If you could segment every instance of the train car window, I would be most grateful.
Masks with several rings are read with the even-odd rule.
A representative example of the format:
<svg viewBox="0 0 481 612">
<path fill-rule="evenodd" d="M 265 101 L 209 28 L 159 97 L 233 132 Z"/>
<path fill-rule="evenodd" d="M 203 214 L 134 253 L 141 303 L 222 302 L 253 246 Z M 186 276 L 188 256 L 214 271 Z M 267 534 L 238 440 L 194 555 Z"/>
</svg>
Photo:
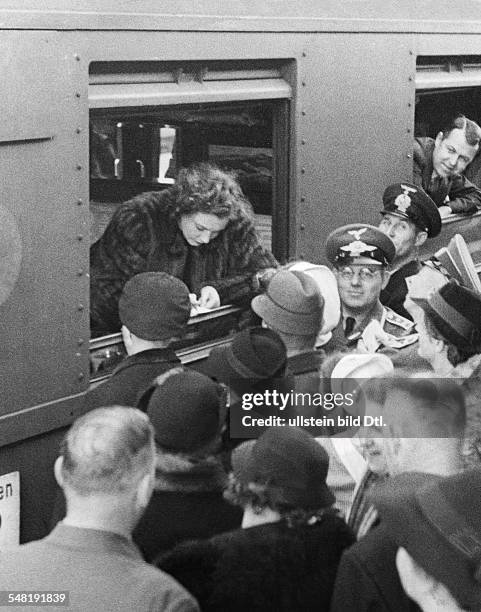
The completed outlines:
<svg viewBox="0 0 481 612">
<path fill-rule="evenodd" d="M 90 106 L 90 194 L 91 244 L 100 238 L 116 208 L 123 202 L 144 191 L 166 189 L 174 182 L 178 169 L 194 162 L 209 161 L 236 172 L 240 183 L 254 209 L 256 226 L 263 244 L 281 260 L 287 255 L 287 223 L 289 104 L 291 89 L 284 77 L 282 64 L 261 62 L 245 65 L 226 62 L 203 66 L 198 63 L 185 64 L 148 62 L 128 63 L 92 63 L 90 70 L 89 100 Z M 207 337 L 226 333 L 226 325 L 211 320 L 201 322 L 190 328 L 190 342 L 206 341 Z M 97 357 L 92 358 L 92 372 L 98 372 L 118 358 L 117 350 L 96 341 Z M 238 317 L 229 312 L 231 327 L 237 325 Z"/>
<path fill-rule="evenodd" d="M 435 137 L 451 117 L 460 112 L 481 125 L 481 56 L 451 56 L 443 57 L 423 56 L 417 58 L 416 81 L 415 136 Z M 481 188 L 481 157 L 479 154 L 466 170 L 466 176 Z"/>
</svg>

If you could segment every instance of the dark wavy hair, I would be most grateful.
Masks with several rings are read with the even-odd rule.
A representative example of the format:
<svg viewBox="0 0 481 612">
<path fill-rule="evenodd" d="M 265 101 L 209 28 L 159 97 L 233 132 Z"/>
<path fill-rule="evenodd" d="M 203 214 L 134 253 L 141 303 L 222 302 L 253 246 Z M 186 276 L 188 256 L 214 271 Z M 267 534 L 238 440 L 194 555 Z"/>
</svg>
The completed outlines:
<svg viewBox="0 0 481 612">
<path fill-rule="evenodd" d="M 175 203 L 174 214 L 178 218 L 184 215 L 191 215 L 199 212 L 215 215 L 220 218 L 232 221 L 248 218 L 253 219 L 252 207 L 244 195 L 234 173 L 223 170 L 213 164 L 205 163 L 197 163 L 180 170 L 175 184 L 172 188 L 172 193 Z"/>
<path fill-rule="evenodd" d="M 470 146 L 479 146 L 481 139 L 481 128 L 477 123 L 469 119 L 464 114 L 460 113 L 455 116 L 446 124 L 442 130 L 443 135 L 443 139 L 447 138 L 454 129 L 459 129 L 464 130 L 465 137 L 467 142 Z"/>
<path fill-rule="evenodd" d="M 337 514 L 337 510 L 331 507 L 324 507 L 316 509 L 307 509 L 293 506 L 286 498 L 282 488 L 269 483 L 251 482 L 244 484 L 232 473 L 229 476 L 227 487 L 224 491 L 224 498 L 232 504 L 244 508 L 250 505 L 255 513 L 261 512 L 265 507 L 280 513 L 281 519 L 285 520 L 290 527 L 304 525 L 310 525 L 320 521 L 322 517 L 329 513 Z"/>
</svg>

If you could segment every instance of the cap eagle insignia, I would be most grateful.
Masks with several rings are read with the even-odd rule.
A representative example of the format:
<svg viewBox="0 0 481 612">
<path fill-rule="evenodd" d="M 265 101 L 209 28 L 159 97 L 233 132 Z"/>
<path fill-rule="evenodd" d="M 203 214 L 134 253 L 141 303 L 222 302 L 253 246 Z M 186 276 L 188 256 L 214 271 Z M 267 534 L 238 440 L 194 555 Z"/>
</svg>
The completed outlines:
<svg viewBox="0 0 481 612">
<path fill-rule="evenodd" d="M 374 251 L 377 247 L 367 244 L 360 239 L 362 234 L 368 229 L 366 228 L 362 228 L 358 230 L 349 230 L 347 233 L 353 236 L 354 240 L 350 243 L 339 248 L 342 250 L 350 253 L 351 257 L 358 257 L 363 253 L 369 251 Z"/>
<path fill-rule="evenodd" d="M 399 212 L 406 214 L 407 209 L 411 204 L 412 201 L 409 193 L 416 193 L 417 190 L 408 186 L 401 184 L 401 188 L 403 189 L 403 193 L 398 195 L 395 200 L 394 204 Z"/>
</svg>

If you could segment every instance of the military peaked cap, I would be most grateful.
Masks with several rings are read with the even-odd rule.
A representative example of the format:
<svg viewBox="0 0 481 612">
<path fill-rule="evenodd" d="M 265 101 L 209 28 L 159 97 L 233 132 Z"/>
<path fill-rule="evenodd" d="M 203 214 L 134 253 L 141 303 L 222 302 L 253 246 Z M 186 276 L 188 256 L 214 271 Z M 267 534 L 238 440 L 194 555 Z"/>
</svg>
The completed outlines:
<svg viewBox="0 0 481 612">
<path fill-rule="evenodd" d="M 407 182 L 393 184 L 387 187 L 383 195 L 383 201 L 384 209 L 381 214 L 389 213 L 411 221 L 420 231 L 426 231 L 429 237 L 435 237 L 441 232 L 441 219 L 439 211 L 435 203 L 423 189 Z"/>
<path fill-rule="evenodd" d="M 385 265 L 389 265 L 393 261 L 395 254 L 395 246 L 391 239 L 379 229 L 373 226 L 366 224 L 350 224 L 339 228 L 332 232 L 328 237 L 326 243 L 326 255 L 331 263 L 337 263 L 351 260 L 358 257 L 366 257 Z"/>
</svg>

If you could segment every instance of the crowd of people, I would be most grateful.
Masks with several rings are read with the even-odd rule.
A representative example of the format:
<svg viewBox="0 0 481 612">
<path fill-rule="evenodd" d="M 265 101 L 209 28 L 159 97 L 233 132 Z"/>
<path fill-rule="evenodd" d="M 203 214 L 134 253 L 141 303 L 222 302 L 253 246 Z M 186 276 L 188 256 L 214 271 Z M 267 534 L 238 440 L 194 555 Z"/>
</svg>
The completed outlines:
<svg viewBox="0 0 481 612">
<path fill-rule="evenodd" d="M 206 164 L 182 170 L 175 185 L 162 193 L 143 194 L 119 207 L 102 238 L 92 246 L 92 320 L 98 332 L 120 327 L 127 355 L 108 380 L 87 392 L 83 413 L 66 434 L 54 471 L 59 488 L 52 519 L 52 532 L 44 539 L 0 552 L 0 591 L 67 593 L 70 610 L 165 611 L 359 611 L 481 611 L 481 287 L 462 237 L 455 238 L 439 255 L 423 262 L 417 257 L 420 246 L 441 232 L 441 218 L 452 212 L 470 213 L 481 204 L 481 192 L 461 174 L 480 149 L 481 128 L 461 115 L 434 139 L 419 139 L 414 150 L 414 179 L 386 187 L 379 227 L 356 222 L 336 229 L 328 237 L 324 248 L 331 267 L 299 261 L 282 266 L 258 243 L 248 203 L 231 175 Z M 244 327 L 193 369 L 183 366 L 171 346 L 186 334 L 193 299 L 210 309 L 231 300 L 249 304 L 252 312 Z M 254 434 L 237 426 L 243 413 L 260 423 Z M 330 398 L 332 404 L 303 401 L 313 397 Z M 267 398 L 284 397 L 282 406 L 267 402 Z"/>
</svg>

